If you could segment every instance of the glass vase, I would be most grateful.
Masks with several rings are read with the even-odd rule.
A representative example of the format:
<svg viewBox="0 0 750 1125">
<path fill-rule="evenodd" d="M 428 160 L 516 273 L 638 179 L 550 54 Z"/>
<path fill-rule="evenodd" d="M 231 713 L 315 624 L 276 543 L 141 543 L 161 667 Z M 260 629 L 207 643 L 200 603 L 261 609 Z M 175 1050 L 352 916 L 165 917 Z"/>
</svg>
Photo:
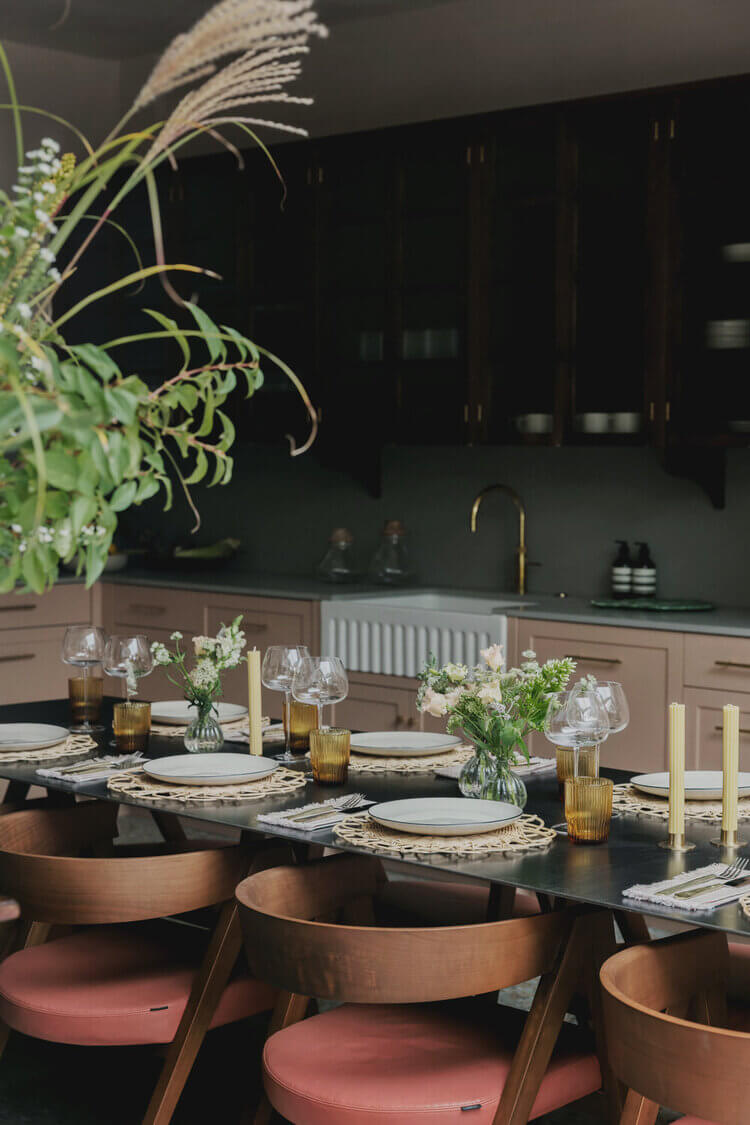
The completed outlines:
<svg viewBox="0 0 750 1125">
<path fill-rule="evenodd" d="M 503 801 L 524 809 L 527 802 L 527 792 L 524 783 L 511 768 L 506 757 L 492 754 L 476 747 L 474 755 L 463 767 L 459 776 L 459 789 L 464 797 Z"/>
<path fill-rule="evenodd" d="M 223 732 L 213 712 L 214 705 L 212 700 L 204 704 L 198 706 L 198 713 L 196 717 L 187 727 L 184 737 L 184 745 L 188 752 L 195 753 L 203 753 L 219 751 L 224 743 Z"/>
</svg>

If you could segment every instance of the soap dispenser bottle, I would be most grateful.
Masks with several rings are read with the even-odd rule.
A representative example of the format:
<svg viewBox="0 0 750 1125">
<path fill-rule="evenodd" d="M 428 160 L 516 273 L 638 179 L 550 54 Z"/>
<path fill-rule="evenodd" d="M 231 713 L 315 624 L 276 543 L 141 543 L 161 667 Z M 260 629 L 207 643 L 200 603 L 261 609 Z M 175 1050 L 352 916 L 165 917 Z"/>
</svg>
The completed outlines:
<svg viewBox="0 0 750 1125">
<path fill-rule="evenodd" d="M 612 596 L 617 599 L 629 597 L 632 591 L 632 563 L 629 548 L 627 541 L 617 540 L 618 550 L 612 564 L 611 573 L 611 586 Z"/>
<path fill-rule="evenodd" d="M 657 571 L 648 546 L 647 542 L 635 542 L 639 550 L 633 570 L 633 594 L 637 597 L 643 598 L 654 597 L 656 593 Z"/>
</svg>

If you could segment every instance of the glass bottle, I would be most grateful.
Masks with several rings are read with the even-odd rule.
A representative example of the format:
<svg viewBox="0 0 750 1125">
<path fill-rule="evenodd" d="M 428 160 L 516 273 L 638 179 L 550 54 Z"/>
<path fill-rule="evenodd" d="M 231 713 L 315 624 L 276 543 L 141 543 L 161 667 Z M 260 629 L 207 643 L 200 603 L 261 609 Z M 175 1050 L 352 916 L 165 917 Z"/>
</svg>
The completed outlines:
<svg viewBox="0 0 750 1125">
<path fill-rule="evenodd" d="M 406 530 L 402 522 L 398 520 L 387 520 L 384 526 L 381 543 L 374 555 L 370 564 L 369 575 L 372 581 L 380 584 L 397 585 L 407 583 L 414 575 L 411 567 L 405 538 Z"/>
<path fill-rule="evenodd" d="M 317 568 L 317 574 L 324 582 L 339 583 L 354 581 L 360 576 L 355 566 L 353 554 L 354 537 L 348 528 L 335 528 L 331 534 L 327 551 Z"/>
</svg>

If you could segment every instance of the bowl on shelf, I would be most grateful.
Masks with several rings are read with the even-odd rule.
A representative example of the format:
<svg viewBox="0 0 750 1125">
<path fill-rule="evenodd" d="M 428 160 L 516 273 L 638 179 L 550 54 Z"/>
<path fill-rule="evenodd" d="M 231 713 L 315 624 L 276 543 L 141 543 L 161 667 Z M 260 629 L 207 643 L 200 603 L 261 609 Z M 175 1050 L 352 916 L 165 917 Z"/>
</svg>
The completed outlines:
<svg viewBox="0 0 750 1125">
<path fill-rule="evenodd" d="M 611 416 L 611 429 L 613 433 L 626 434 L 634 434 L 640 431 L 642 423 L 642 416 L 640 412 L 614 412 Z"/>
<path fill-rule="evenodd" d="M 576 415 L 574 421 L 575 429 L 579 432 L 590 434 L 601 434 L 609 431 L 610 423 L 610 415 L 605 412 L 584 412 Z"/>
</svg>

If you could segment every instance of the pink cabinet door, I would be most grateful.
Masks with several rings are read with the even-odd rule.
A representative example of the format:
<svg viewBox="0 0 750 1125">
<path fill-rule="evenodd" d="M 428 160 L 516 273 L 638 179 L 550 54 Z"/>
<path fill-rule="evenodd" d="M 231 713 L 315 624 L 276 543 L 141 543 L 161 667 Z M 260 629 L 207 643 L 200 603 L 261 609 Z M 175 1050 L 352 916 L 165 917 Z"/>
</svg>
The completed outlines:
<svg viewBox="0 0 750 1125">
<path fill-rule="evenodd" d="M 590 673 L 600 680 L 614 680 L 623 683 L 630 705 L 630 726 L 603 744 L 602 764 L 641 772 L 664 769 L 666 761 L 666 715 L 669 702 L 683 699 L 683 635 L 678 633 L 616 627 L 576 625 L 558 621 L 537 621 L 518 619 L 518 652 L 534 649 L 540 662 L 551 658 L 574 657 L 578 664 L 571 683 Z M 550 755 L 553 748 L 539 733 L 529 740 L 530 753 Z"/>
<path fill-rule="evenodd" d="M 717 689 L 730 696 L 737 693 L 750 692 L 750 640 L 746 638 L 718 635 L 687 634 L 685 638 L 685 683 L 691 687 Z M 724 702 L 732 702 L 729 696 Z"/>
<path fill-rule="evenodd" d="M 49 699 L 66 698 L 68 694 L 67 678 L 76 671 L 61 661 L 61 649 L 64 632 L 63 625 L 40 629 L 19 629 L 0 632 L 0 703 L 23 703 Z"/>
<path fill-rule="evenodd" d="M 409 690 L 399 687 L 390 687 L 379 682 L 389 677 L 368 677 L 363 674 L 350 677 L 350 688 L 348 697 L 333 709 L 333 715 L 329 718 L 329 713 L 324 710 L 324 721 L 355 731 L 390 730 L 419 730 L 419 717 L 414 704 L 414 694 Z M 393 678 L 402 683 L 400 678 Z"/>
<path fill-rule="evenodd" d="M 175 630 L 188 634 L 196 634 L 203 631 L 203 605 L 206 595 L 197 591 L 185 590 L 174 590 L 162 587 L 134 586 L 124 584 L 104 583 L 102 593 L 102 613 L 104 628 L 111 633 L 125 634 L 144 633 L 152 639 L 161 639 Z"/>
<path fill-rule="evenodd" d="M 93 621 L 93 609 L 92 592 L 86 589 L 83 584 L 64 583 L 53 588 L 41 596 L 28 593 L 0 595 L 0 630 L 35 628 L 54 625 L 83 624 Z"/>
<path fill-rule="evenodd" d="M 740 707 L 740 770 L 750 771 L 750 695 L 716 690 L 687 688 L 685 692 L 686 718 L 686 764 L 689 769 L 721 770 L 722 766 L 722 733 L 724 704 L 733 703 Z"/>
<path fill-rule="evenodd" d="M 214 636 L 222 623 L 230 623 L 237 615 L 243 614 L 242 627 L 246 633 L 248 648 L 258 647 L 262 652 L 271 645 L 307 645 L 312 655 L 319 652 L 319 605 L 315 602 L 293 599 L 213 595 L 203 594 L 203 633 Z M 247 705 L 248 697 L 247 670 L 244 664 L 238 668 L 227 672 L 224 677 L 224 700 Z M 263 713 L 277 720 L 282 718 L 283 694 L 263 688 Z"/>
</svg>

